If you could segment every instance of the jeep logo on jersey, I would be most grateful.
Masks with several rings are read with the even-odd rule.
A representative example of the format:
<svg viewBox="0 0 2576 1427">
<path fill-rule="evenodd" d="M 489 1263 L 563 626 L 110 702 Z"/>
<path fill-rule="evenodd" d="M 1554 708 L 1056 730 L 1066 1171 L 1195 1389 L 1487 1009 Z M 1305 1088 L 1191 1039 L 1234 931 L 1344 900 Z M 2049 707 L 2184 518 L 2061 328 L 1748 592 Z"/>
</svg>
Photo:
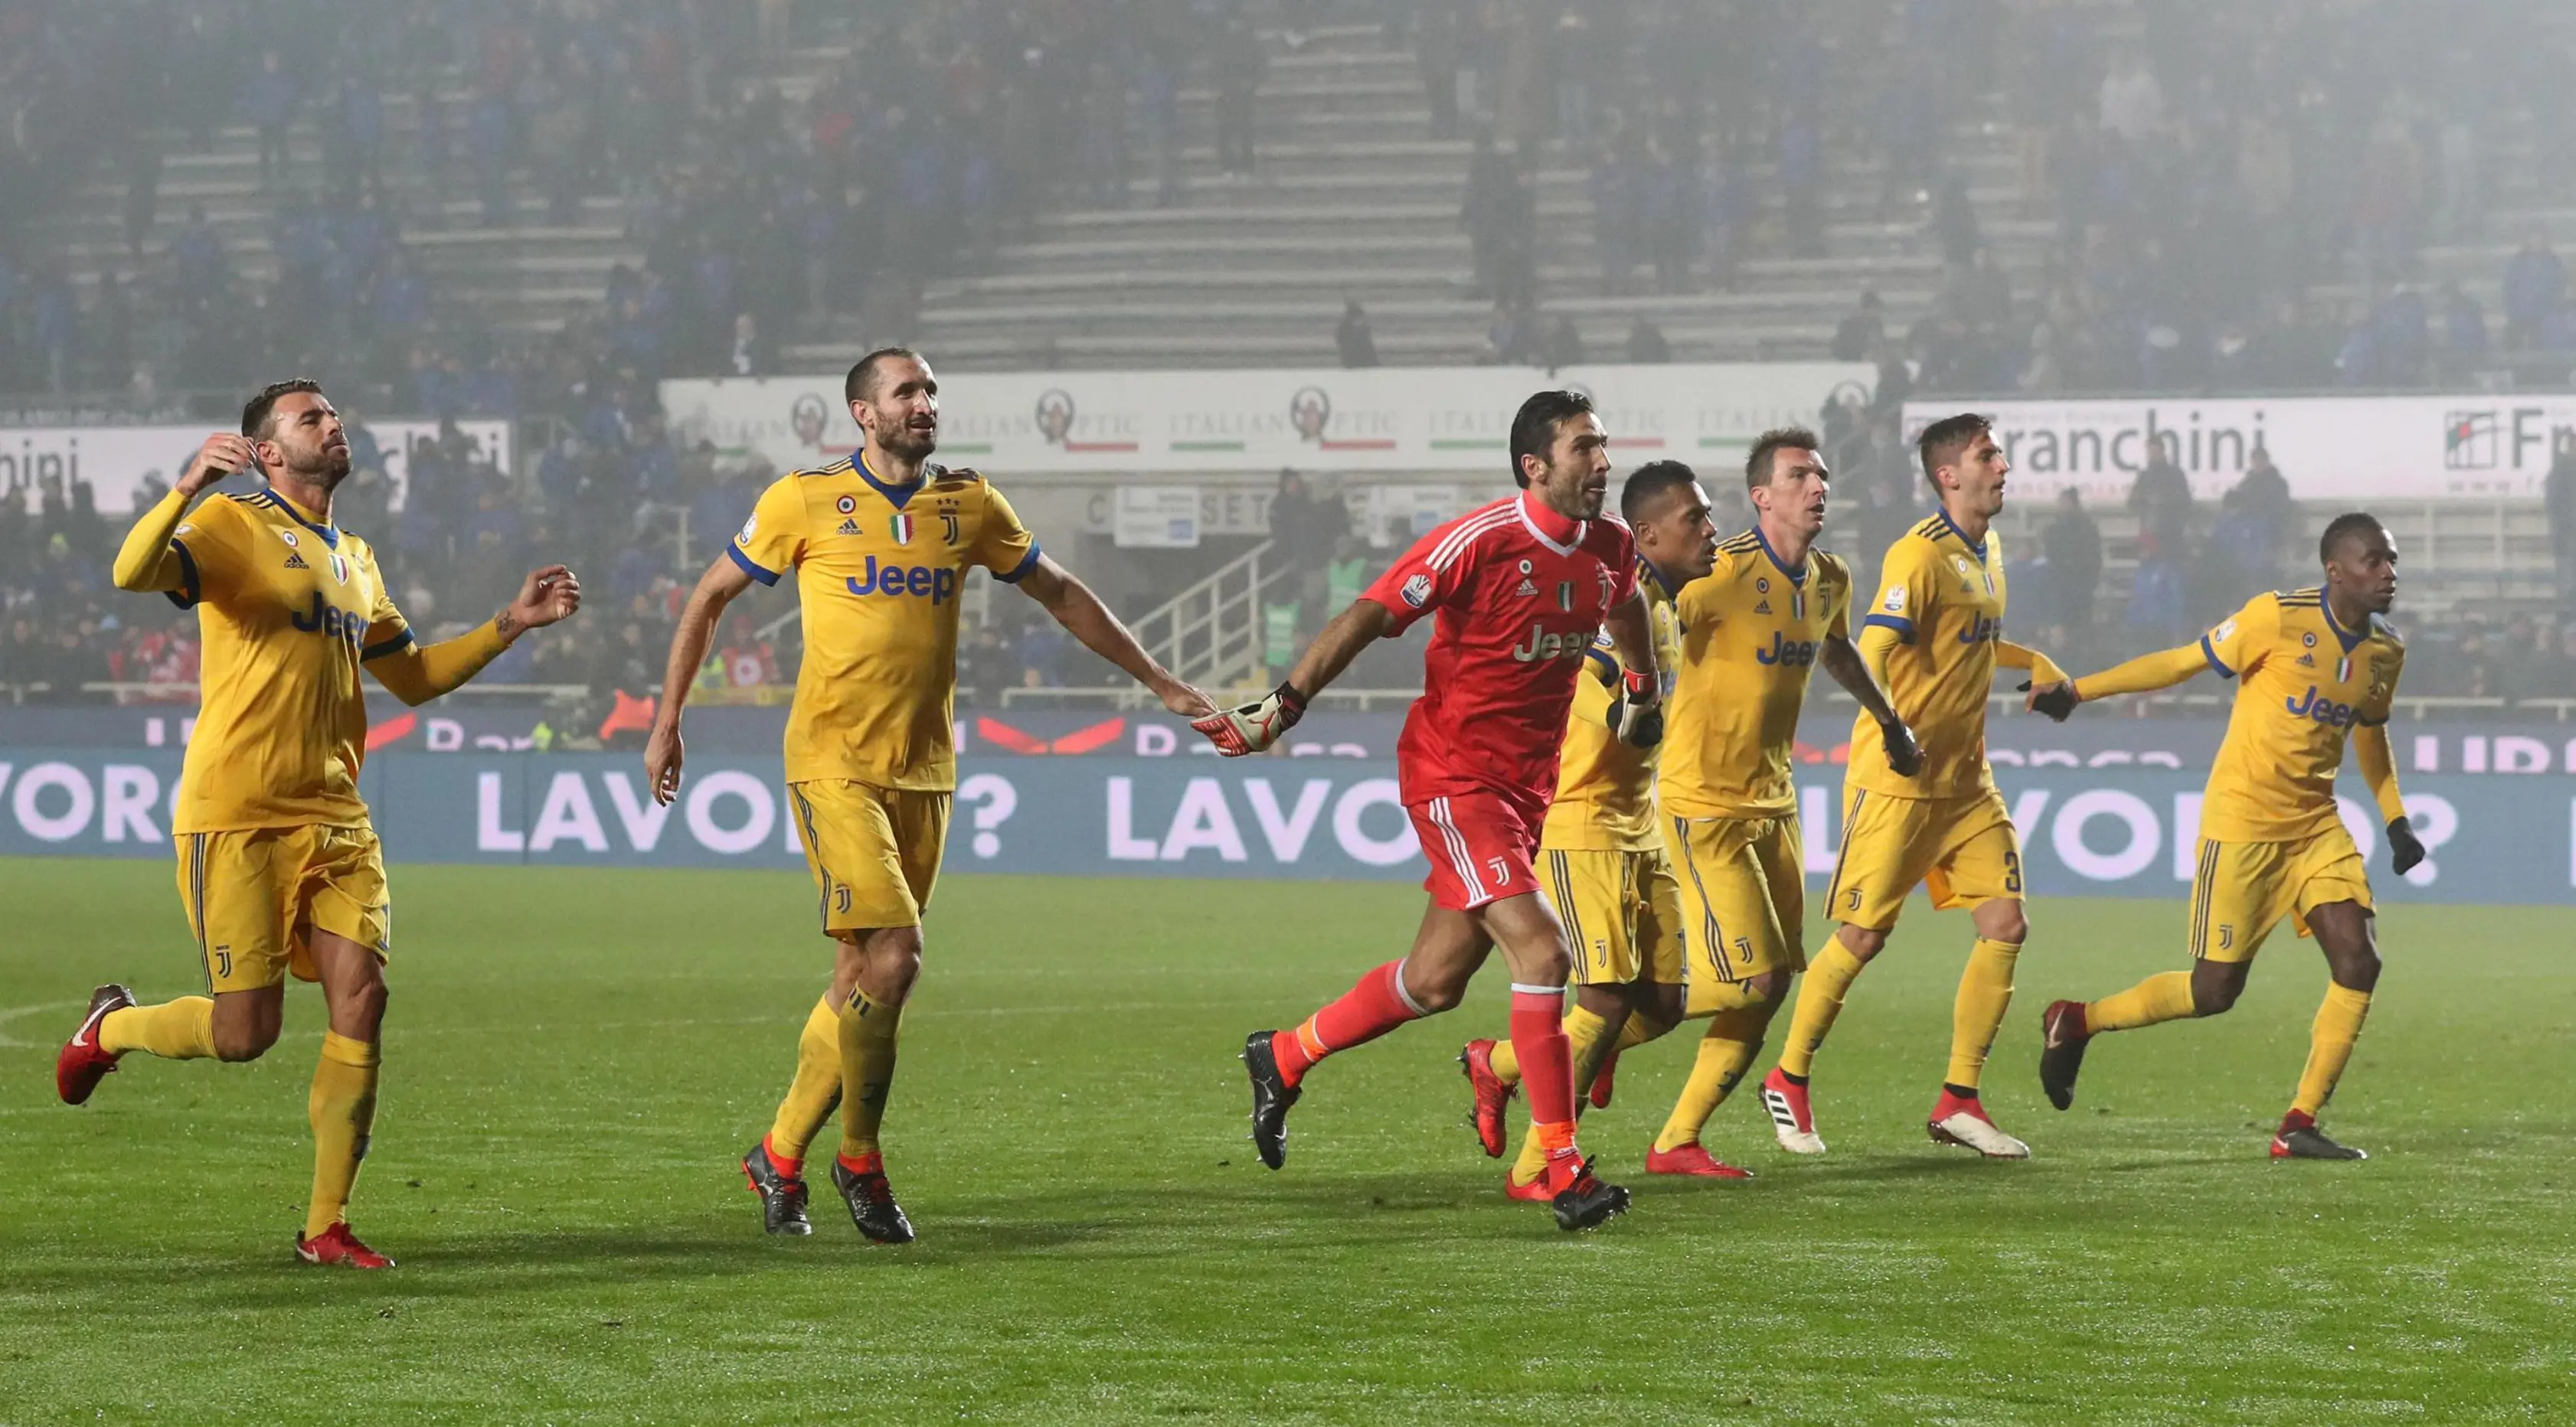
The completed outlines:
<svg viewBox="0 0 2576 1427">
<path fill-rule="evenodd" d="M 1776 631 L 1768 648 L 1756 648 L 1757 661 L 1766 665 L 1785 665 L 1791 667 L 1805 667 L 1813 664 L 1819 646 L 1818 641 L 1790 641 Z"/>
<path fill-rule="evenodd" d="M 935 607 L 954 595 L 958 579 L 956 570 L 918 565 L 906 566 L 888 563 L 881 568 L 875 555 L 868 555 L 863 576 L 846 578 L 845 585 L 853 596 L 928 597 Z"/>
<path fill-rule="evenodd" d="M 2311 684 L 2300 698 L 2284 700 L 2288 711 L 2295 717 L 2306 718 L 2333 728 L 2348 728 L 2357 717 L 2354 706 L 2322 697 L 2316 685 Z"/>
<path fill-rule="evenodd" d="M 1589 632 L 1563 633 L 1553 632 L 1533 623 L 1524 642 L 1512 649 L 1512 657 L 1519 662 L 1527 663 L 1560 658 L 1580 658 L 1591 648 L 1593 636 Z"/>
<path fill-rule="evenodd" d="M 290 623 L 299 631 L 318 634 L 342 642 L 354 651 L 360 647 L 366 624 L 358 614 L 330 605 L 317 590 L 312 596 L 308 610 L 290 616 Z"/>
</svg>

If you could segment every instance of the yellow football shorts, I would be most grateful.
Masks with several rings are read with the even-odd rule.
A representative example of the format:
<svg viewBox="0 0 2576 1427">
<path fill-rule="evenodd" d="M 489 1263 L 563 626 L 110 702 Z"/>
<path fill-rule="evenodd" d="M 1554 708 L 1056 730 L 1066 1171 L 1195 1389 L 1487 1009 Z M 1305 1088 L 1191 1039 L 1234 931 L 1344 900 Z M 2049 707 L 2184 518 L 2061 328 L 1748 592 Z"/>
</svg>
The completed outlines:
<svg viewBox="0 0 2576 1427">
<path fill-rule="evenodd" d="M 820 889 L 822 925 L 827 934 L 919 925 L 941 866 L 952 796 L 948 791 L 886 789 L 847 780 L 817 780 L 790 784 L 789 794 L 809 865 Z"/>
<path fill-rule="evenodd" d="M 1542 848 L 1537 868 L 1543 893 L 1565 926 L 1573 956 L 1572 981 L 1579 985 L 1625 985 L 1644 978 L 1666 984 L 1680 984 L 1685 976 L 1678 889 L 1670 863 L 1662 851 L 1556 850 Z"/>
<path fill-rule="evenodd" d="M 318 980 L 309 945 L 314 930 L 341 936 L 388 958 L 390 949 L 390 906 L 379 842 L 371 827 L 314 825 L 176 834 L 179 890 L 190 926 L 203 955 L 210 994 L 280 986 L 289 974 L 306 982 Z"/>
<path fill-rule="evenodd" d="M 2019 842 L 2000 792 L 1989 787 L 1973 794 L 1933 799 L 1903 798 L 1857 789 L 1847 789 L 1842 846 L 1827 901 L 1827 914 L 1837 921 L 1878 932 L 1893 928 L 1906 898 L 1919 883 L 1929 888 L 1935 909 L 1972 908 L 1991 900 L 2024 895 Z"/>
<path fill-rule="evenodd" d="M 2365 863 L 2347 830 L 2339 824 L 2303 840 L 2282 842 L 2200 842 L 2191 907 L 2189 945 L 2192 958 L 2228 963 L 2248 962 L 2283 916 L 2289 917 L 2299 938 L 2311 935 L 2305 916 L 2316 907 L 2343 901 L 2356 902 L 2365 912 L 2374 909 Z"/>
<path fill-rule="evenodd" d="M 1689 981 L 1693 988 L 1735 983 L 1776 970 L 1803 971 L 1804 868 L 1800 822 L 1794 813 L 1764 818 L 1669 819 L 1669 844 L 1680 867 L 1688 915 Z"/>
</svg>

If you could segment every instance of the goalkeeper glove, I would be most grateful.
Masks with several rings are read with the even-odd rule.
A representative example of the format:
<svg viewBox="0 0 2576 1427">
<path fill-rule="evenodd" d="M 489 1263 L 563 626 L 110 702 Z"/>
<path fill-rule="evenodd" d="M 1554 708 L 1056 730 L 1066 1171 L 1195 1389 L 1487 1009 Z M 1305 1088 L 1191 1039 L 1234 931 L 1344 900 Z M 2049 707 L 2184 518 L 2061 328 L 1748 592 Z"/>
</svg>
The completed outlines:
<svg viewBox="0 0 2576 1427">
<path fill-rule="evenodd" d="M 1209 739 L 1228 758 L 1265 751 L 1298 722 L 1306 708 L 1307 698 L 1285 682 L 1259 700 L 1194 720 L 1191 726 Z"/>
<path fill-rule="evenodd" d="M 1607 711 L 1606 721 L 1614 736 L 1633 747 L 1647 749 L 1654 747 L 1663 736 L 1664 718 L 1656 683 L 1639 672 L 1622 670 L 1623 695 L 1612 702 Z"/>
<path fill-rule="evenodd" d="M 2057 681 L 2032 694 L 2028 702 L 2029 708 L 2048 717 L 2053 721 L 2062 723 L 2071 715 L 2079 702 L 2071 681 Z M 2025 681 L 2019 686 L 2019 691 L 2030 692 L 2034 686 L 2031 681 Z"/>
<path fill-rule="evenodd" d="M 2401 816 L 2388 822 L 2386 830 L 2391 850 L 2393 870 L 2403 876 L 2425 859 L 2426 849 L 2411 827 L 2409 817 Z"/>
</svg>

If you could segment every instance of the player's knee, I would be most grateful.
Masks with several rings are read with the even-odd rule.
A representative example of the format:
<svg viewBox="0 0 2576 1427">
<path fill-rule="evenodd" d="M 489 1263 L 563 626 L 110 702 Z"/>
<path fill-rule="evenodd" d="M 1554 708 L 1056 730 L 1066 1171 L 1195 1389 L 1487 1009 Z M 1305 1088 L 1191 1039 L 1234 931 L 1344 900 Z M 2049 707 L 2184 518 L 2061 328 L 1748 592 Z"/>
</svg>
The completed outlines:
<svg viewBox="0 0 2576 1427">
<path fill-rule="evenodd" d="M 2192 983 L 2193 1016 L 2205 1017 L 2223 1014 L 2232 1008 L 2239 998 L 2245 985 L 2245 977 L 2229 964 L 2204 962 L 2194 975 Z"/>
<path fill-rule="evenodd" d="M 1887 935 L 1885 931 L 1862 928 L 1846 923 L 1837 930 L 1836 938 L 1853 957 L 1865 963 L 1873 958 L 1886 945 Z"/>
<path fill-rule="evenodd" d="M 374 978 L 350 990 L 338 1000 L 339 1014 L 334 1019 L 367 1033 L 369 1040 L 382 1021 L 388 1001 L 387 987 L 381 978 Z"/>
<path fill-rule="evenodd" d="M 2019 946 L 2026 941 L 2029 929 L 2026 915 L 2018 902 L 1989 904 L 1977 919 L 1978 934 L 1983 938 Z"/>
<path fill-rule="evenodd" d="M 1749 979 L 1744 985 L 1746 1003 L 1750 1006 L 1756 1006 L 1777 1004 L 1786 993 L 1789 982 L 1789 972 L 1774 970 L 1762 973 Z"/>
<path fill-rule="evenodd" d="M 2381 969 L 2381 957 L 2365 938 L 2360 944 L 2329 955 L 2330 978 L 2337 984 L 2351 990 L 2366 992 L 2373 991 Z"/>
<path fill-rule="evenodd" d="M 1687 1011 L 1687 987 L 1683 984 L 1655 982 L 1639 982 L 1632 1011 L 1666 1026 L 1678 1023 Z"/>
<path fill-rule="evenodd" d="M 277 1024 L 226 1025 L 218 1023 L 213 1030 L 212 1040 L 217 1060 L 229 1063 L 241 1063 L 256 1060 L 275 1044 L 281 1032 Z"/>
</svg>

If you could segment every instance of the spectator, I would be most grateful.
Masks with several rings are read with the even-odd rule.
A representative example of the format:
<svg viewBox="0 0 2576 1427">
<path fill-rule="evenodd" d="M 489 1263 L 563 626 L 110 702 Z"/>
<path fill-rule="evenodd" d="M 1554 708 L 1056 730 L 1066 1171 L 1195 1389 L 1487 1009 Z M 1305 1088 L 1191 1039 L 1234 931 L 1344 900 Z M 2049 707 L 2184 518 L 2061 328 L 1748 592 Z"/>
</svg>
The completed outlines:
<svg viewBox="0 0 2576 1427">
<path fill-rule="evenodd" d="M 1369 318 L 1358 298 L 1347 298 L 1345 309 L 1336 331 L 1336 343 L 1343 368 L 1370 368 L 1380 364 Z"/>
<path fill-rule="evenodd" d="M 2558 437 L 2553 462 L 2543 481 L 2543 503 L 2553 552 L 2558 604 L 2563 614 L 2576 618 L 2576 432 L 2563 432 Z"/>
<path fill-rule="evenodd" d="M 2566 301 L 2566 275 L 2564 265 L 2549 244 L 2545 231 L 2533 230 L 2507 264 L 2502 279 L 2502 305 L 2505 318 L 2504 346 L 2511 351 L 2533 351 L 2545 347 L 2544 333 Z"/>
<path fill-rule="evenodd" d="M 2097 525 L 2083 507 L 2079 492 L 2070 485 L 2058 496 L 2057 511 L 2042 534 L 2042 553 L 2051 572 L 2051 583 L 2058 600 L 2057 622 L 2068 634 L 2070 648 L 2082 649 L 2089 644 L 2094 624 L 2094 606 L 2103 566 L 2102 539 Z"/>
<path fill-rule="evenodd" d="M 1549 329 L 1542 344 L 1541 363 L 1552 375 L 1565 368 L 1580 365 L 1584 359 L 1582 338 L 1572 314 L 1561 314 Z"/>
<path fill-rule="evenodd" d="M 1861 293 L 1856 310 L 1842 318 L 1831 341 L 1830 354 L 1835 360 L 1849 362 L 1869 360 L 1872 352 L 1885 338 L 1884 304 L 1879 294 L 1873 290 Z"/>
<path fill-rule="evenodd" d="M 263 191 L 286 181 L 288 174 L 287 134 L 298 105 L 298 85 L 283 67 L 281 54 L 271 49 L 261 56 L 261 66 L 246 85 L 241 102 L 243 114 L 257 133 L 259 182 Z"/>
<path fill-rule="evenodd" d="M 2175 438 L 2167 433 L 2158 433 L 2151 447 L 2150 461 L 2141 469 L 2132 486 L 2126 503 L 2145 529 L 2186 523 L 2194 502 L 2188 478 L 2177 463 Z"/>
<path fill-rule="evenodd" d="M 2099 125 L 2131 145 L 2139 145 L 2164 127 L 2164 98 L 2161 86 L 2140 49 L 2125 49 L 2106 74 L 2099 91 Z"/>
<path fill-rule="evenodd" d="M 1626 337 L 1626 360 L 1633 364 L 1663 364 L 1672 361 L 1672 352 L 1664 333 L 1649 317 L 1640 312 L 1633 320 Z"/>
</svg>

